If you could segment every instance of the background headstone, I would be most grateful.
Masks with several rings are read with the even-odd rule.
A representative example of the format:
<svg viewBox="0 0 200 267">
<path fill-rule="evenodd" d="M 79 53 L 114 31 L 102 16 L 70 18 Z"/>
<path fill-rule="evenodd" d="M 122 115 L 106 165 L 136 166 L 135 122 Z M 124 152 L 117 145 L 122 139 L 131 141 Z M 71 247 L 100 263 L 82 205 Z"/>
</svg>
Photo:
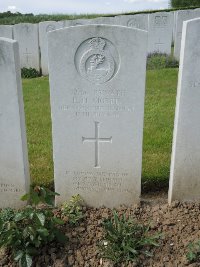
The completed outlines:
<svg viewBox="0 0 200 267">
<path fill-rule="evenodd" d="M 137 14 L 135 15 L 127 15 L 117 16 L 116 19 L 117 25 L 127 26 L 128 27 L 135 28 L 148 31 L 148 14 Z"/>
<path fill-rule="evenodd" d="M 176 110 L 173 141 L 172 154 L 170 178 L 169 195 L 169 204 L 174 200 L 180 200 L 184 201 L 189 200 L 200 200 L 200 133 L 200 57 L 200 46 L 195 44 L 200 44 L 200 18 L 183 23 L 183 34 L 181 47 L 178 88 L 177 97 Z"/>
<path fill-rule="evenodd" d="M 21 74 L 19 60 L 19 51 L 17 42 L 6 38 L 0 38 L 0 208 L 10 207 L 19 208 L 25 204 L 19 200 L 21 196 L 29 191 L 29 180 L 28 157 L 26 142 L 25 124 L 23 104 L 21 81 Z"/>
<path fill-rule="evenodd" d="M 67 20 L 63 21 L 63 27 L 79 26 L 83 25 L 87 25 L 92 24 L 92 23 L 91 19 L 77 19 L 73 20 Z"/>
<path fill-rule="evenodd" d="M 162 53 L 171 54 L 172 35 L 173 29 L 173 14 L 169 12 L 159 12 L 155 13 L 149 14 L 149 18 L 148 37 L 148 53 L 153 53 L 157 52 L 158 53 Z"/>
<path fill-rule="evenodd" d="M 48 51 L 47 36 L 48 32 L 59 29 L 63 27 L 63 23 L 62 22 L 50 21 L 47 21 L 39 23 L 39 42 L 41 58 L 41 66 L 42 74 L 44 75 L 48 75 Z"/>
<path fill-rule="evenodd" d="M 25 67 L 28 68 L 34 68 L 39 71 L 40 71 L 40 58 L 39 47 L 39 43 L 38 24 L 22 23 L 21 24 L 17 24 L 13 26 L 14 34 L 14 39 L 18 41 L 19 45 L 20 57 L 21 68 Z"/>
<path fill-rule="evenodd" d="M 9 25 L 0 25 L 0 37 L 9 38 L 9 39 L 13 39 L 13 27 Z"/>
<path fill-rule="evenodd" d="M 139 202 L 141 187 L 141 170 L 144 103 L 147 39 L 147 32 L 120 26 L 100 25 L 83 26 L 71 27 L 49 33 L 49 64 L 53 137 L 54 170 L 55 190 L 61 194 L 56 201 L 57 205 L 68 199 L 73 195 L 80 194 L 88 205 L 98 207 L 104 205 L 108 207 L 113 207 L 124 204 L 130 205 Z"/>
<path fill-rule="evenodd" d="M 174 56 L 178 61 L 180 57 L 180 53 L 181 43 L 182 33 L 183 21 L 189 20 L 200 17 L 200 12 L 197 8 L 196 10 L 182 10 L 177 12 L 176 21 L 176 32 L 175 37 L 174 52 Z"/>
</svg>

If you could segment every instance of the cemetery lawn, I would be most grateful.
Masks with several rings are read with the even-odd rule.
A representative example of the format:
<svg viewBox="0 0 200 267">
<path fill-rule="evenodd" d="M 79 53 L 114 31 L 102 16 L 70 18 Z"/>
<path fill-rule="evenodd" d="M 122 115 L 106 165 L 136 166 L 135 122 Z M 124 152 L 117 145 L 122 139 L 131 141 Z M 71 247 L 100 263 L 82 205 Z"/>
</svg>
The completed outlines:
<svg viewBox="0 0 200 267">
<path fill-rule="evenodd" d="M 176 93 L 177 83 L 178 69 L 163 69 L 159 70 L 151 70 L 147 71 L 146 93 L 145 106 L 144 134 L 143 153 L 143 165 L 142 176 L 143 190 L 159 189 L 168 185 L 173 129 Z M 51 127 L 50 102 L 48 77 L 29 79 L 23 80 L 23 87 L 27 133 L 29 158 L 31 178 L 33 184 L 44 185 L 52 188 L 53 184 L 53 167 L 52 150 Z"/>
</svg>

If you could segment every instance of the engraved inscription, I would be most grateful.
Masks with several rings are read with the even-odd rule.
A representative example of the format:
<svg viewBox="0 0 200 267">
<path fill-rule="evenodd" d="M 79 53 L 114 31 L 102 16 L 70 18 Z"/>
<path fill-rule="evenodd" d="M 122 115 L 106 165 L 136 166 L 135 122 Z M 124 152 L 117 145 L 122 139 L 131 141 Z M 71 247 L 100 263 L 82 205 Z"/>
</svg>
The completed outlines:
<svg viewBox="0 0 200 267">
<path fill-rule="evenodd" d="M 94 122 L 95 124 L 95 137 L 90 138 L 82 137 L 82 141 L 83 143 L 87 142 L 91 142 L 95 143 L 95 166 L 93 167 L 97 168 L 100 168 L 99 161 L 99 143 L 112 143 L 112 137 L 106 138 L 100 138 L 99 135 L 99 129 L 100 123 L 98 122 Z"/>
<path fill-rule="evenodd" d="M 17 186 L 13 184 L 1 183 L 0 184 L 0 192 L 5 193 L 5 192 L 12 193 L 22 192 L 25 191 L 20 188 L 16 187 Z"/>
<path fill-rule="evenodd" d="M 196 87 L 200 87 L 200 81 L 190 81 L 189 83 L 189 87 L 196 88 Z"/>
<path fill-rule="evenodd" d="M 157 27 L 165 27 L 167 25 L 168 21 L 168 17 L 166 16 L 155 16 L 154 25 Z"/>
<path fill-rule="evenodd" d="M 82 77 L 91 82 L 95 84 L 101 84 L 106 82 L 113 78 L 117 72 L 119 65 L 119 57 L 115 47 L 109 40 L 100 37 L 96 37 L 85 41 L 78 48 L 75 55 L 75 65 L 77 70 Z"/>
<path fill-rule="evenodd" d="M 75 191 L 98 192 L 115 192 L 128 193 L 132 194 L 133 193 L 128 186 L 125 181 L 126 181 L 128 176 L 128 172 L 124 172 L 102 171 L 66 171 L 66 174 L 72 176 L 73 178 L 73 188 Z"/>
<path fill-rule="evenodd" d="M 88 93 L 87 90 L 81 89 L 76 89 L 72 90 L 72 97 L 67 104 L 62 104 L 57 108 L 61 111 L 67 111 L 66 116 L 85 117 L 90 117 L 95 119 L 102 117 L 111 117 L 118 118 L 124 113 L 134 112 L 134 106 L 131 104 L 125 104 L 124 100 L 127 94 L 126 90 L 116 90 L 112 88 L 102 89 L 99 88 L 92 91 L 92 92 Z"/>
</svg>

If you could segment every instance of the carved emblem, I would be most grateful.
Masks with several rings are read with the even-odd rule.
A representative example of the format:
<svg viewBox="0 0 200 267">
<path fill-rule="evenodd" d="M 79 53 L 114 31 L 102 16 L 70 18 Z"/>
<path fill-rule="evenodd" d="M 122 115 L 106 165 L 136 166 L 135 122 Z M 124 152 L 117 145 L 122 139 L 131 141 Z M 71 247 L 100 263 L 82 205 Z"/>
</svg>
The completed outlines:
<svg viewBox="0 0 200 267">
<path fill-rule="evenodd" d="M 131 19 L 127 22 L 127 26 L 129 27 L 136 28 L 140 28 L 140 24 L 138 23 L 136 19 L 133 18 Z"/>
<path fill-rule="evenodd" d="M 56 30 L 56 29 L 55 25 L 48 25 L 46 28 L 46 32 L 50 32 L 51 31 Z"/>
<path fill-rule="evenodd" d="M 108 45 L 109 41 L 103 38 L 97 37 L 87 40 L 87 42 L 83 44 L 84 48 L 85 49 L 82 48 L 80 57 L 78 65 L 78 67 L 80 75 L 91 82 L 98 84 L 104 83 L 108 81 L 114 76 L 116 68 L 116 63 L 113 56 L 113 50 L 115 55 L 116 54 L 117 54 L 114 47 L 111 47 L 114 45 Z"/>
</svg>

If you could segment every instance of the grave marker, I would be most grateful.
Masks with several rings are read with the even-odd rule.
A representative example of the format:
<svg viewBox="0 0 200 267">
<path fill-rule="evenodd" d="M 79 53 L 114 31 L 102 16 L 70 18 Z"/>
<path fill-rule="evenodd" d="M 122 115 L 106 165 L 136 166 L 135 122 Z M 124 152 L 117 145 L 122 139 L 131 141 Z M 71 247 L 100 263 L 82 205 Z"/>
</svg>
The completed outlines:
<svg viewBox="0 0 200 267">
<path fill-rule="evenodd" d="M 57 204 L 69 199 L 73 195 L 80 194 L 88 205 L 98 207 L 104 205 L 108 207 L 113 207 L 123 204 L 129 205 L 139 202 L 141 186 L 142 138 L 143 128 L 144 100 L 146 66 L 147 32 L 126 27 L 105 25 L 88 25 L 67 28 L 49 33 L 49 61 L 53 141 L 55 190 L 61 194 L 56 200 Z M 129 40 L 128 45 L 125 40 Z"/>
<path fill-rule="evenodd" d="M 177 12 L 176 21 L 176 32 L 175 37 L 174 52 L 174 56 L 178 61 L 180 58 L 180 52 L 181 44 L 182 32 L 183 22 L 189 20 L 200 17 L 200 11 L 197 9 L 193 10 L 182 10 Z"/>
<path fill-rule="evenodd" d="M 29 191 L 29 181 L 28 156 L 26 142 L 25 124 L 21 83 L 21 75 L 19 63 L 19 51 L 17 42 L 6 38 L 0 38 L 0 90 L 1 94 L 0 101 L 0 208 L 10 207 L 15 208 L 19 208 L 23 206 L 24 202 L 20 201 L 20 197 Z"/>
<path fill-rule="evenodd" d="M 158 13 L 149 14 L 149 18 L 148 37 L 148 53 L 160 53 L 171 54 L 172 33 L 173 31 L 173 14 L 169 12 L 156 12 Z"/>
<path fill-rule="evenodd" d="M 13 27 L 9 25 L 0 25 L 0 37 L 9 38 L 9 39 L 13 39 Z"/>
<path fill-rule="evenodd" d="M 48 53 L 47 36 L 48 32 L 59 29 L 63 27 L 63 22 L 50 21 L 46 21 L 44 22 L 40 22 L 39 25 L 39 41 L 41 56 L 41 66 L 42 74 L 44 75 L 48 75 L 49 71 L 48 70 Z"/>
<path fill-rule="evenodd" d="M 34 68 L 39 71 L 40 71 L 40 66 L 39 45 L 38 30 L 38 26 L 37 24 L 25 23 L 20 23 L 22 24 L 17 24 L 13 26 L 14 35 L 14 39 L 18 41 L 19 45 L 20 57 L 21 68 L 25 67 L 26 68 Z"/>
<path fill-rule="evenodd" d="M 174 200 L 188 201 L 193 200 L 200 200 L 200 181 L 199 177 L 200 171 L 200 113 L 200 45 L 193 45 L 200 43 L 200 19 L 194 19 L 183 23 L 183 34 L 181 48 L 179 74 L 175 119 L 173 141 L 171 165 L 169 191 L 169 204 Z"/>
</svg>

